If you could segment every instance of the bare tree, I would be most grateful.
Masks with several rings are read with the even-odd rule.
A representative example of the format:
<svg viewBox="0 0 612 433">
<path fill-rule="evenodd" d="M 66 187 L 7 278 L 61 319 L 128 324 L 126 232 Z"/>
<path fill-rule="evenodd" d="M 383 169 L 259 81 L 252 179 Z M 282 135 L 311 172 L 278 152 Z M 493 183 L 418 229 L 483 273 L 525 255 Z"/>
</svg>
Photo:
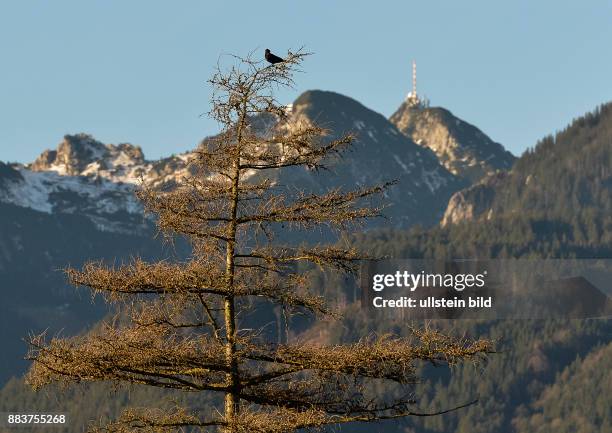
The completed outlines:
<svg viewBox="0 0 612 433">
<path fill-rule="evenodd" d="M 287 54 L 285 62 L 267 67 L 251 57 L 232 57 L 233 66 L 218 69 L 209 82 L 214 86 L 211 115 L 223 126 L 220 135 L 202 144 L 192 161 L 193 174 L 172 191 L 158 191 L 144 186 L 138 193 L 148 211 L 156 214 L 159 229 L 170 236 L 183 235 L 191 241 L 193 253 L 188 261 L 147 263 L 139 259 L 125 265 L 110 267 L 94 262 L 67 272 L 71 282 L 105 295 L 105 299 L 120 306 L 122 320 L 108 321 L 101 329 L 79 337 L 46 339 L 41 335 L 30 338 L 30 357 L 34 363 L 26 379 L 36 389 L 53 382 L 105 381 L 147 385 L 189 392 L 213 392 L 224 396 L 224 407 L 201 409 L 178 407 L 171 411 L 151 408 L 126 410 L 117 420 L 99 429 L 106 431 L 196 431 L 209 429 L 227 432 L 292 432 L 298 429 L 314 429 L 331 424 L 415 416 L 412 392 L 416 361 L 450 364 L 466 360 L 479 361 L 492 349 L 489 341 L 454 339 L 431 330 L 415 331 L 411 337 L 370 337 L 354 344 L 330 346 L 298 341 L 270 343 L 261 332 L 241 328 L 241 310 L 273 302 L 289 312 L 304 312 L 320 316 L 335 315 L 321 296 L 313 294 L 306 276 L 296 271 L 296 263 L 307 262 L 344 272 L 354 272 L 361 254 L 350 248 L 326 246 L 279 246 L 272 240 L 282 224 L 287 229 L 342 228 L 380 214 L 380 209 L 362 204 L 363 200 L 382 191 L 385 186 L 347 190 L 336 189 L 320 194 L 293 191 L 274 184 L 267 173 L 293 167 L 317 170 L 349 146 L 355 137 L 347 135 L 335 140 L 325 139 L 329 132 L 309 122 L 294 119 L 275 98 L 275 89 L 293 86 L 293 76 L 306 54 L 302 50 Z M 254 127 L 254 119 L 271 115 L 275 126 L 263 132 Z M 397 388 L 381 396 L 375 388 L 382 383 Z"/>
</svg>

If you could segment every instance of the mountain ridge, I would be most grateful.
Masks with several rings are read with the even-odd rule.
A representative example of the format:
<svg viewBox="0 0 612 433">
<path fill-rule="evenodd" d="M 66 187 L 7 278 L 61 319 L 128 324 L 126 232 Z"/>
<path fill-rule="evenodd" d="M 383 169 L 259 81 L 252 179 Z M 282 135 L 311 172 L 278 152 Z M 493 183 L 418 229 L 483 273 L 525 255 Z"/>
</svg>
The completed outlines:
<svg viewBox="0 0 612 433">
<path fill-rule="evenodd" d="M 144 216 L 143 209 L 133 193 L 141 179 L 158 188 L 172 188 L 189 170 L 188 162 L 192 151 L 151 162 L 137 146 L 125 144 L 113 145 L 101 143 L 88 134 L 66 135 L 55 149 L 45 151 L 31 164 L 0 164 L 0 290 L 17 296 L 0 305 L 0 316 L 8 320 L 3 336 L 8 348 L 0 358 L 0 365 L 5 365 L 0 381 L 23 371 L 24 362 L 9 361 L 23 358 L 24 349 L 21 339 L 30 329 L 41 330 L 38 326 L 43 319 L 58 324 L 67 317 L 79 317 L 73 321 L 74 328 L 82 329 L 101 316 L 92 314 L 88 299 L 82 303 L 57 269 L 68 265 L 79 266 L 88 260 L 123 258 L 127 255 L 143 252 L 145 258 L 159 258 L 161 249 L 154 237 L 152 220 Z M 429 226 L 437 223 L 451 194 L 466 185 L 440 165 L 432 152 L 417 145 L 403 135 L 384 117 L 350 98 L 330 92 L 313 91 L 302 94 L 292 106 L 292 116 L 305 121 L 315 120 L 335 129 L 325 139 L 331 139 L 346 132 L 357 132 L 358 137 L 353 147 L 339 159 L 330 160 L 325 174 L 299 167 L 269 174 L 276 185 L 315 191 L 337 188 L 352 189 L 397 179 L 399 183 L 386 190 L 386 200 L 394 203 L 386 209 L 390 217 L 373 221 L 380 226 L 393 225 L 400 228 L 419 223 Z M 261 128 L 262 133 L 276 127 L 272 119 L 254 119 L 254 128 Z M 331 241 L 324 233 L 309 231 L 308 240 Z"/>
<path fill-rule="evenodd" d="M 438 161 L 433 152 L 414 143 L 385 118 L 352 98 L 334 92 L 312 90 L 302 93 L 289 108 L 293 121 L 317 122 L 330 129 L 328 140 L 347 132 L 356 132 L 357 139 L 352 147 L 341 159 L 332 162 L 333 180 L 304 169 L 290 170 L 290 174 L 272 174 L 281 184 L 294 183 L 299 179 L 303 188 L 313 187 L 318 190 L 340 186 L 363 186 L 396 180 L 400 183 L 387 191 L 387 198 L 394 203 L 388 209 L 394 224 L 406 227 L 413 224 L 431 225 L 441 218 L 451 194 L 466 186 L 465 182 L 448 172 Z M 44 150 L 33 163 L 4 165 L 4 171 L 0 171 L 0 201 L 31 208 L 42 212 L 83 213 L 97 221 L 101 229 L 115 230 L 117 225 L 112 222 L 114 213 L 120 212 L 131 223 L 124 230 L 133 230 L 143 210 L 131 193 L 142 182 L 157 188 L 173 188 L 189 171 L 189 160 L 196 150 L 152 161 L 147 160 L 141 148 L 128 143 L 104 144 L 88 134 L 80 133 L 65 136 L 55 149 Z M 264 133 L 278 127 L 275 119 L 253 119 L 253 125 Z"/>
<path fill-rule="evenodd" d="M 574 120 L 562 130 L 539 141 L 532 149 L 528 149 L 516 162 L 510 171 L 483 179 L 480 183 L 455 193 L 451 198 L 442 221 L 442 225 L 455 224 L 467 221 L 475 221 L 519 213 L 527 213 L 550 218 L 566 218 L 579 212 L 591 219 L 595 216 L 604 221 L 612 212 L 612 101 Z M 605 230 L 603 225 L 596 230 Z"/>
<path fill-rule="evenodd" d="M 451 111 L 441 107 L 432 107 L 412 106 L 406 101 L 388 118 L 401 132 L 422 146 L 431 149 L 437 156 L 441 163 L 452 173 L 472 183 L 478 182 L 485 177 L 499 171 L 510 170 L 516 158 L 500 144 L 494 141 L 475 126 L 455 116 Z"/>
</svg>

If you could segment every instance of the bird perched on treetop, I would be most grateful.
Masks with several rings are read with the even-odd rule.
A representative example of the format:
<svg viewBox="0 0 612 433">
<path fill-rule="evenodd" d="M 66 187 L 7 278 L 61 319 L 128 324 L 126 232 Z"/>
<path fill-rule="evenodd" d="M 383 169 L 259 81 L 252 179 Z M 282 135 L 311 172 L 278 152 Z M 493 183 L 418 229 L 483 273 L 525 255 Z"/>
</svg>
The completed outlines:
<svg viewBox="0 0 612 433">
<path fill-rule="evenodd" d="M 269 49 L 266 49 L 265 52 L 265 58 L 269 63 L 274 64 L 280 63 L 284 61 L 284 59 L 277 56 L 272 53 L 271 52 Z"/>
</svg>

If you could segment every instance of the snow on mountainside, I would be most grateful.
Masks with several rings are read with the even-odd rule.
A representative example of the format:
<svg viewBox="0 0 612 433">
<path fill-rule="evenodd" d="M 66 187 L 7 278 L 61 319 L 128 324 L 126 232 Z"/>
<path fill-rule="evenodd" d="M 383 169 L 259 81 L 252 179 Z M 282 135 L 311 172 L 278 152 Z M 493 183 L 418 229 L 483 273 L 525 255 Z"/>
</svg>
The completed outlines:
<svg viewBox="0 0 612 433">
<path fill-rule="evenodd" d="M 15 164 L 9 165 L 0 163 L 0 201 L 46 213 L 65 213 L 85 215 L 102 230 L 129 231 L 145 228 L 141 205 L 133 193 L 136 185 L 143 181 L 159 187 L 171 186 L 180 180 L 187 172 L 188 153 L 155 161 L 146 161 L 140 147 L 129 144 L 106 145 L 86 134 L 66 135 L 56 150 L 46 150 L 30 165 Z"/>
<path fill-rule="evenodd" d="M 52 171 L 46 172 L 34 172 L 22 166 L 13 166 L 9 168 L 15 173 L 12 179 L 3 182 L 2 197 L 3 201 L 42 212 L 49 213 L 57 211 L 72 213 L 78 206 L 76 201 L 71 202 L 70 197 L 88 199 L 87 205 L 95 205 L 98 211 L 102 213 L 114 213 L 122 210 L 131 213 L 138 210 L 138 205 L 123 194 L 129 193 L 131 189 L 128 185 L 115 183 L 105 179 L 94 181 L 81 176 L 64 176 Z"/>
<path fill-rule="evenodd" d="M 0 202 L 7 203 L 49 214 L 56 213 L 81 214 L 86 216 L 102 230 L 119 231 L 127 231 L 144 228 L 144 222 L 142 216 L 142 209 L 133 192 L 133 184 L 116 183 L 106 179 L 77 176 L 61 175 L 54 171 L 39 172 L 33 171 L 21 165 L 7 165 L 0 162 Z"/>
<path fill-rule="evenodd" d="M 439 163 L 433 151 L 415 144 L 384 117 L 350 98 L 332 92 L 310 91 L 302 94 L 290 107 L 293 122 L 315 122 L 331 130 L 330 138 L 349 132 L 356 133 L 357 139 L 352 149 L 331 165 L 331 172 L 322 175 L 302 167 L 266 173 L 276 184 L 320 192 L 339 187 L 350 189 L 360 186 L 374 185 L 396 180 L 397 184 L 391 187 L 385 194 L 386 215 L 391 219 L 375 223 L 406 227 L 414 224 L 433 225 L 439 220 L 451 194 L 466 186 L 466 182 L 452 174 Z M 140 147 L 125 143 L 115 145 L 102 143 L 87 134 L 66 135 L 56 150 L 45 150 L 32 164 L 3 164 L 0 168 L 0 201 L 46 213 L 68 213 L 85 215 L 102 230 L 131 231 L 145 226 L 142 208 L 133 193 L 135 187 L 142 182 L 157 188 L 171 188 L 188 175 L 190 152 L 154 161 L 146 160 Z M 281 128 L 272 117 L 263 116 L 254 120 L 252 127 L 264 134 Z"/>
<path fill-rule="evenodd" d="M 140 147 L 127 143 L 115 145 L 111 144 L 103 144 L 87 134 L 78 134 L 74 135 L 66 135 L 56 150 L 46 150 L 31 164 L 27 166 L 30 170 L 39 172 L 48 171 L 56 172 L 61 175 L 82 176 L 105 179 L 117 183 L 137 184 L 142 180 L 157 186 L 170 184 L 180 181 L 181 177 L 187 174 L 187 162 L 191 154 L 185 153 L 155 161 L 146 161 Z"/>
</svg>

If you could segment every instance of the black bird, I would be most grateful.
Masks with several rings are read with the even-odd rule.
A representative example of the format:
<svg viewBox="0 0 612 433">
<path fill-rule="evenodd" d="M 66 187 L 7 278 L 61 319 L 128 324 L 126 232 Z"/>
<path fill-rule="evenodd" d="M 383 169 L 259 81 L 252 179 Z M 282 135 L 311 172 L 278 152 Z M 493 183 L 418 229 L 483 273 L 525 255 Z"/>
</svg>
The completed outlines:
<svg viewBox="0 0 612 433">
<path fill-rule="evenodd" d="M 284 59 L 277 56 L 272 53 L 271 52 L 269 49 L 266 49 L 265 52 L 265 58 L 269 63 L 274 64 L 280 63 L 284 61 Z"/>
</svg>

